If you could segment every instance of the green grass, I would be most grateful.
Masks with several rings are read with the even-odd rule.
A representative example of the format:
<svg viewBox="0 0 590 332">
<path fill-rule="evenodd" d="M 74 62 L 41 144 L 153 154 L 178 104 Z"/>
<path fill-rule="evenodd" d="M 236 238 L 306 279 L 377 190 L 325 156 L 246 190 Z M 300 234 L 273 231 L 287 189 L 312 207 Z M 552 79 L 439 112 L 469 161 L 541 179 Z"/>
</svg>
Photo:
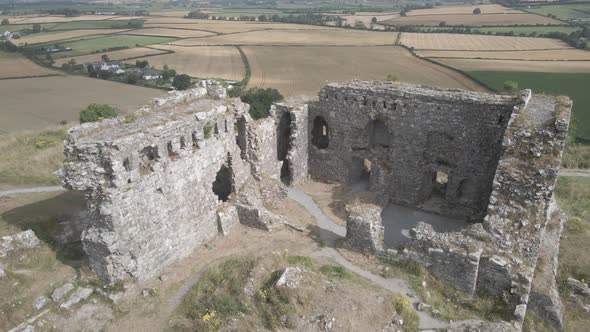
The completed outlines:
<svg viewBox="0 0 590 332">
<path fill-rule="evenodd" d="M 310 257 L 294 255 L 295 256 L 287 256 L 286 259 L 289 264 L 298 266 L 310 269 L 314 267 L 313 261 Z"/>
<path fill-rule="evenodd" d="M 0 51 L 0 59 L 5 58 L 17 58 L 22 56 L 18 53 L 14 52 L 10 52 Z"/>
<path fill-rule="evenodd" d="M 177 38 L 149 36 L 126 35 L 120 34 L 122 35 L 113 35 L 98 37 L 83 38 L 71 41 L 58 43 L 61 45 L 72 48 L 71 51 L 56 53 L 54 54 L 54 58 L 68 57 L 90 54 L 96 51 L 100 51 L 104 49 L 119 47 L 125 47 L 130 48 L 153 44 L 163 43 L 175 40 Z M 43 45 L 47 45 L 56 44 L 53 41 L 52 43 L 40 44 L 35 45 L 35 47 L 39 47 Z"/>
<path fill-rule="evenodd" d="M 576 144 L 568 143 L 562 157 L 562 166 L 566 168 L 575 169 L 590 169 L 590 145 Z"/>
<path fill-rule="evenodd" d="M 181 305 L 177 309 L 180 314 L 192 320 L 193 323 L 192 330 L 201 331 L 216 331 L 222 323 L 228 319 L 241 313 L 246 314 L 249 309 L 247 305 L 247 300 L 244 290 L 248 277 L 254 266 L 254 260 L 249 258 L 233 258 L 211 268 L 203 274 L 199 281 L 186 295 Z M 205 315 L 209 315 L 208 320 Z"/>
<path fill-rule="evenodd" d="M 348 279 L 352 278 L 352 274 L 345 268 L 343 266 L 337 265 L 322 265 L 324 266 L 320 267 L 319 271 L 326 276 L 331 279 Z"/>
<path fill-rule="evenodd" d="M 43 27 L 51 31 L 62 30 L 67 30 L 90 29 L 101 29 L 126 28 L 130 28 L 128 25 L 129 20 L 104 20 L 100 21 L 77 21 L 61 23 L 53 23 L 48 26 Z"/>
<path fill-rule="evenodd" d="M 590 4 L 587 3 L 583 4 L 568 4 L 562 5 L 542 6 L 539 8 L 535 8 L 527 9 L 527 11 L 533 12 L 539 14 L 546 16 L 546 15 L 551 14 L 556 15 L 560 19 L 569 19 L 590 18 Z"/>
<path fill-rule="evenodd" d="M 11 25 L 1 26 L 0 27 L 0 32 L 7 31 L 13 32 L 15 31 L 19 31 L 27 29 L 32 29 L 32 24 L 9 24 Z"/>
<path fill-rule="evenodd" d="M 573 102 L 573 112 L 575 121 L 574 126 L 574 132 L 575 137 L 583 140 L 590 140 L 590 93 L 587 92 L 590 85 L 590 75 L 585 73 L 544 73 L 522 72 L 497 72 L 475 71 L 467 73 L 498 91 L 502 91 L 503 82 L 509 80 L 518 81 L 520 89 L 529 88 L 533 90 L 533 93 L 542 93 L 566 95 L 572 98 Z"/>
</svg>

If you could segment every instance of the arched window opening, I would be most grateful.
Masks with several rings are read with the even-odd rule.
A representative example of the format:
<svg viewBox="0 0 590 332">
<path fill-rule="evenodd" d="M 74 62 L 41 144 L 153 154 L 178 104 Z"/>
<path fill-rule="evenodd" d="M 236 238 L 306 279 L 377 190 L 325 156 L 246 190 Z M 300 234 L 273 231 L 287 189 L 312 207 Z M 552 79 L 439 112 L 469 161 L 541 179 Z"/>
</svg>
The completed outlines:
<svg viewBox="0 0 590 332">
<path fill-rule="evenodd" d="M 329 145 L 329 128 L 328 124 L 324 118 L 319 116 L 314 119 L 312 134 L 312 144 L 320 149 L 326 149 Z"/>
<path fill-rule="evenodd" d="M 387 127 L 385 123 L 380 120 L 375 120 L 370 123 L 368 127 L 369 133 L 369 139 L 370 147 L 377 147 L 390 148 L 390 135 Z"/>
</svg>

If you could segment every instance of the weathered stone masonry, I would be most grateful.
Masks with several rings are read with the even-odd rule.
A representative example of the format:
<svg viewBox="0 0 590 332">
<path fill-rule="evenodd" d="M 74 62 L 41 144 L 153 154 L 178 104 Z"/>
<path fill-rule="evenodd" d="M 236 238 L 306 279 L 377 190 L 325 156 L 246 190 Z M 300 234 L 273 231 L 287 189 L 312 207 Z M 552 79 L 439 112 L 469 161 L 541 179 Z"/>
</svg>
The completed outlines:
<svg viewBox="0 0 590 332">
<path fill-rule="evenodd" d="M 188 93 L 177 93 L 141 110 L 132 122 L 122 118 L 73 127 L 66 142 L 63 174 L 65 186 L 85 193 L 90 219 L 81 239 L 95 271 L 106 283 L 130 277 L 145 278 L 219 234 L 226 234 L 236 222 L 266 230 L 285 220 L 265 209 L 285 194 L 285 187 L 300 184 L 310 176 L 318 180 L 350 184 L 367 178 L 375 202 L 352 203 L 345 208 L 349 215 L 345 247 L 391 261 L 414 260 L 430 268 L 435 275 L 469 294 L 487 293 L 502 298 L 514 308 L 514 325 L 520 325 L 528 307 L 560 326 L 561 310 L 553 271 L 557 265 L 558 240 L 564 217 L 552 198 L 569 122 L 571 101 L 563 97 L 534 96 L 527 90 L 514 97 L 392 83 L 355 81 L 345 84 L 330 84 L 321 90 L 318 100 L 291 99 L 273 106 L 270 117 L 254 121 L 248 113 L 249 106 L 236 99 L 227 99 L 219 83 L 209 81 Z M 458 232 L 437 233 L 429 224 L 421 223 L 411 230 L 411 238 L 399 247 L 389 249 L 383 242 L 382 211 L 390 202 L 469 221 L 469 226 Z M 552 269 L 535 271 L 538 260 Z"/>
</svg>

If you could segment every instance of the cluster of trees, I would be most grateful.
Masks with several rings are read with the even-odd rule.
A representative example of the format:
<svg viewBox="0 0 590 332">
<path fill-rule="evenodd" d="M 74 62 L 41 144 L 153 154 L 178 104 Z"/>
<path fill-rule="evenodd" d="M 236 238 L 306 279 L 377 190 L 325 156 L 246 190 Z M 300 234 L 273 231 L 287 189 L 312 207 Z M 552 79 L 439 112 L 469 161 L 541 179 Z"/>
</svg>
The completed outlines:
<svg viewBox="0 0 590 332">
<path fill-rule="evenodd" d="M 84 110 L 80 111 L 79 116 L 80 123 L 93 122 L 99 121 L 103 119 L 114 118 L 118 116 L 118 111 L 113 107 L 109 105 L 105 104 L 96 104 L 94 103 L 87 106 Z"/>
<path fill-rule="evenodd" d="M 201 10 L 196 10 L 198 11 L 192 11 L 188 13 L 185 17 L 187 18 L 200 19 L 208 19 L 209 17 L 209 15 L 200 11 Z"/>
<path fill-rule="evenodd" d="M 551 38 L 555 38 L 559 39 L 563 41 L 569 45 L 575 48 L 584 49 L 588 49 L 588 39 L 590 39 L 590 29 L 586 25 L 582 30 L 578 30 L 573 32 L 569 34 L 561 32 L 553 32 L 547 33 L 541 36 Z"/>
<path fill-rule="evenodd" d="M 343 20 L 340 16 L 332 15 L 327 15 L 311 13 L 305 13 L 307 14 L 281 16 L 277 14 L 271 15 L 264 15 L 254 16 L 242 15 L 237 18 L 236 17 L 216 16 L 211 16 L 211 19 L 216 20 L 228 20 L 232 21 L 236 20 L 243 21 L 278 22 L 285 23 L 291 23 L 313 25 L 323 25 L 329 22 L 340 22 L 341 27 Z"/>
<path fill-rule="evenodd" d="M 426 4 L 421 5 L 415 4 L 407 5 L 402 8 L 400 12 L 400 16 L 406 16 L 408 11 L 419 9 L 429 9 L 434 8 L 434 4 L 430 3 Z"/>
<path fill-rule="evenodd" d="M 60 9 L 52 9 L 41 11 L 45 13 L 52 15 L 63 15 L 67 17 L 76 17 L 81 15 L 82 14 L 79 10 L 75 9 L 64 8 Z"/>
<path fill-rule="evenodd" d="M 172 85 L 175 89 L 180 90 L 185 90 L 192 86 L 192 80 L 189 75 L 184 74 L 180 74 L 182 75 L 176 75 L 173 80 Z"/>
<path fill-rule="evenodd" d="M 8 25 L 10 24 L 9 20 L 6 18 L 2 19 L 2 20 L 0 24 L 1 25 L 3 26 Z"/>
<path fill-rule="evenodd" d="M 243 102 L 247 103 L 251 106 L 249 112 L 251 116 L 255 119 L 267 118 L 270 114 L 270 108 L 273 103 L 281 100 L 284 98 L 279 91 L 273 88 L 262 89 L 256 88 L 252 88 L 242 94 L 241 99 Z"/>
</svg>

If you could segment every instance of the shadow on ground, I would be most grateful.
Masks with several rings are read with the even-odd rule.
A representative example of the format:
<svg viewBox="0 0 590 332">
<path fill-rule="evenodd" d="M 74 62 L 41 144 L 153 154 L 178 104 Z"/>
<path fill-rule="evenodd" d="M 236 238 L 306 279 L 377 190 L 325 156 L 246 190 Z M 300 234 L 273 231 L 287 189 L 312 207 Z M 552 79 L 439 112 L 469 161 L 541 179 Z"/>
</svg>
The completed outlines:
<svg viewBox="0 0 590 332">
<path fill-rule="evenodd" d="M 80 214 L 85 210 L 83 196 L 80 192 L 72 191 L 68 191 L 48 199 L 21 206 L 17 208 L 2 213 L 2 219 L 6 222 L 19 228 L 24 231 L 29 229 L 33 230 L 38 238 L 50 246 L 50 248 L 56 252 L 56 256 L 59 261 L 78 270 L 86 262 L 86 254 L 84 253 L 80 239 L 81 225 L 81 221 Z"/>
</svg>

